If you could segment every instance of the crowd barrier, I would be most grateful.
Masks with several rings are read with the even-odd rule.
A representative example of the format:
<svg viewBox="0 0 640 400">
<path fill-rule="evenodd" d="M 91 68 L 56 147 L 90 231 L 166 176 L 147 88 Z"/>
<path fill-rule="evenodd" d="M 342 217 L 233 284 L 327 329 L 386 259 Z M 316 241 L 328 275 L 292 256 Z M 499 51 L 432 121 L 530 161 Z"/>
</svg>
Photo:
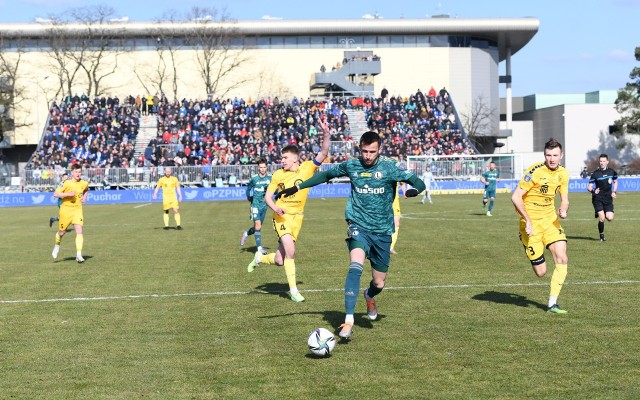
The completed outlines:
<svg viewBox="0 0 640 400">
<path fill-rule="evenodd" d="M 153 189 L 143 189 L 139 190 L 90 190 L 86 204 L 108 204 L 161 202 L 161 199 L 152 200 Z M 184 202 L 246 200 L 246 187 L 238 186 L 239 187 L 205 188 L 182 188 Z M 51 206 L 56 204 L 57 200 L 51 192 L 30 192 L 28 193 L 10 193 L 0 194 L 0 207 L 45 206 Z M 484 185 L 478 181 L 437 181 L 431 186 L 432 194 L 448 194 L 479 193 L 484 189 Z M 310 198 L 343 198 L 348 196 L 350 192 L 350 183 L 336 183 L 319 185 L 310 189 Z M 618 182 L 618 192 L 631 192 L 640 191 L 640 177 L 619 177 Z M 569 192 L 582 192 L 586 194 L 588 179 L 571 179 L 569 187 Z M 502 192 L 512 192 L 518 184 L 518 180 L 503 180 L 497 183 L 497 191 Z"/>
</svg>

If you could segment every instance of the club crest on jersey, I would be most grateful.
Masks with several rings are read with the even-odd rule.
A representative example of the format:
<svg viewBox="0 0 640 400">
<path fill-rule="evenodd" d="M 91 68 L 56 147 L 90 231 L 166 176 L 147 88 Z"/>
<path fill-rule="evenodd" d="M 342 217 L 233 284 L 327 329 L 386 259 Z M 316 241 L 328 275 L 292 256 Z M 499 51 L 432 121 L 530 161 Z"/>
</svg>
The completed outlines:
<svg viewBox="0 0 640 400">
<path fill-rule="evenodd" d="M 376 171 L 374 174 L 374 178 L 378 180 L 382 179 L 383 175 L 381 171 Z"/>
<path fill-rule="evenodd" d="M 531 180 L 531 176 L 527 174 L 528 175 L 525 175 L 523 180 L 526 182 L 532 181 Z"/>
</svg>

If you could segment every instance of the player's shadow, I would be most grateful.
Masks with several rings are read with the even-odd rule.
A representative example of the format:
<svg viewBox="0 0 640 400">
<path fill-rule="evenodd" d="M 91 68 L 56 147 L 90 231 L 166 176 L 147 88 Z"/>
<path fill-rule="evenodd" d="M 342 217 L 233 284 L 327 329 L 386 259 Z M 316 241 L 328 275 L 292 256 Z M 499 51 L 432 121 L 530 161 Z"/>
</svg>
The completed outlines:
<svg viewBox="0 0 640 400">
<path fill-rule="evenodd" d="M 536 307 L 543 310 L 546 310 L 546 305 L 530 300 L 525 296 L 520 295 L 512 293 L 505 293 L 493 291 L 485 291 L 484 293 L 478 294 L 472 297 L 472 299 L 477 300 L 484 301 L 488 301 L 500 304 L 507 304 L 514 305 L 520 307 Z"/>
<path fill-rule="evenodd" d="M 598 241 L 599 241 L 599 238 L 592 237 L 578 236 L 567 236 L 567 239 L 579 240 Z"/>
<path fill-rule="evenodd" d="M 64 262 L 71 261 L 76 262 L 76 258 L 74 257 L 64 257 L 54 262 Z M 94 257 L 92 256 L 83 255 L 83 257 L 85 260 L 85 262 L 88 261 Z"/>
<path fill-rule="evenodd" d="M 255 288 L 259 292 L 264 294 L 275 295 L 288 300 L 291 301 L 288 294 L 289 288 L 288 284 L 284 283 L 280 283 L 270 282 L 272 283 L 267 283 L 260 285 Z M 297 284 L 301 284 L 302 282 L 298 281 Z"/>
<path fill-rule="evenodd" d="M 242 247 L 240 250 L 241 252 L 255 254 L 258 250 L 257 246 L 253 245 L 255 246 Z M 266 250 L 270 250 L 270 248 L 268 247 L 263 246 L 263 249 Z"/>
</svg>

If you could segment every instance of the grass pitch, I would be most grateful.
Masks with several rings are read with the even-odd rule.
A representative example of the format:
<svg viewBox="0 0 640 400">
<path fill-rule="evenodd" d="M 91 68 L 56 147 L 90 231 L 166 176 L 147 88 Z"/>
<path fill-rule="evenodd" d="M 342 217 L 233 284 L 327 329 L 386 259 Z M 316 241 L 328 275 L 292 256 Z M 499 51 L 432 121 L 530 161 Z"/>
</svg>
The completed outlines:
<svg viewBox="0 0 640 400">
<path fill-rule="evenodd" d="M 588 194 L 570 194 L 571 208 L 563 225 L 569 237 L 569 274 L 558 303 L 570 313 L 564 316 L 545 313 L 550 278 L 536 279 L 517 239 L 517 219 L 507 194 L 499 195 L 492 217 L 484 216 L 479 195 L 434 196 L 434 205 L 423 205 L 414 199 L 401 201 L 403 213 L 397 256 L 393 256 L 387 287 L 378 298 L 379 321 L 367 321 L 363 299 L 359 299 L 352 341 L 339 343 L 330 358 L 318 359 L 308 355 L 305 338 L 316 326 L 336 332 L 344 316 L 342 288 L 348 265 L 343 214 L 345 199 L 309 199 L 296 257 L 299 287 L 307 300 L 299 304 L 289 301 L 283 269 L 261 265 L 250 275 L 245 269 L 255 250 L 252 236 L 243 249 L 239 245 L 241 231 L 250 227 L 247 202 L 184 203 L 181 208 L 184 231 L 163 231 L 160 204 L 85 206 L 85 264 L 75 263 L 74 232 L 64 238 L 58 262 L 51 262 L 54 233 L 47 221 L 58 210 L 53 207 L 0 209 L 3 231 L 0 247 L 0 398 L 37 399 L 316 399 L 390 398 L 399 399 L 547 399 L 640 399 L 640 339 L 638 251 L 640 193 L 621 193 L 616 203 L 616 221 L 606 224 L 607 243 L 600 243 Z M 263 229 L 264 244 L 273 250 L 277 244 L 268 216 Z M 367 265 L 361 287 L 368 285 L 370 274 Z"/>
</svg>

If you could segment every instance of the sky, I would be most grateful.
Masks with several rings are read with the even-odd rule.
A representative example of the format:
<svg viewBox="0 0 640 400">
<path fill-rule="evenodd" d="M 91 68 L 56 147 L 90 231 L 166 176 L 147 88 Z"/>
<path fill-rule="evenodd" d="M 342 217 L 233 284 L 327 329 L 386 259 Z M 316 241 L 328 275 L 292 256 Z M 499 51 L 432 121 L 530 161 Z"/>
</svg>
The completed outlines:
<svg viewBox="0 0 640 400">
<path fill-rule="evenodd" d="M 634 49 L 640 46 L 640 0 L 539 0 L 535 1 L 515 0 L 455 0 L 450 1 L 410 0 L 382 0 L 356 1 L 332 0 L 310 1 L 244 0 L 170 0 L 137 1 L 125 0 L 96 1 L 90 0 L 0 0 L 0 22 L 34 22 L 36 18 L 46 18 L 76 7 L 96 5 L 110 5 L 119 17 L 128 17 L 129 21 L 153 21 L 169 10 L 185 12 L 194 6 L 224 9 L 231 18 L 239 20 L 255 20 L 267 17 L 290 20 L 319 19 L 359 19 L 366 15 L 377 15 L 382 18 L 427 18 L 439 14 L 447 14 L 452 18 L 507 18 L 536 17 L 540 22 L 539 31 L 524 48 L 512 56 L 512 88 L 514 96 L 548 93 L 582 93 L 600 90 L 618 90 L 630 81 L 629 73 L 640 64 L 634 57 Z M 500 66 L 500 75 L 505 74 L 504 61 Z"/>
</svg>

